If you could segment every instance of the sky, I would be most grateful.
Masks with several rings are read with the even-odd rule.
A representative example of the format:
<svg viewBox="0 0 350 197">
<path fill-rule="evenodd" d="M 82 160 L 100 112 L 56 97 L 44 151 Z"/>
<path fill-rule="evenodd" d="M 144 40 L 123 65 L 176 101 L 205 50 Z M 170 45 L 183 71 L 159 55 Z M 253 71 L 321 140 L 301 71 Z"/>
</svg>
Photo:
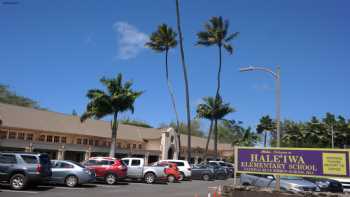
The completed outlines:
<svg viewBox="0 0 350 197">
<path fill-rule="evenodd" d="M 260 72 L 239 73 L 239 68 L 251 65 L 268 67 L 273 69 L 279 64 L 281 68 L 281 118 L 299 121 L 309 120 L 313 116 L 322 117 L 327 111 L 350 118 L 349 102 L 350 98 L 349 86 L 350 82 L 350 36 L 349 13 L 350 1 L 346 0 L 283 0 L 271 0 L 267 1 L 255 0 L 223 0 L 181 1 L 180 3 L 185 55 L 189 73 L 191 115 L 194 117 L 196 107 L 204 96 L 214 96 L 216 87 L 216 74 L 218 67 L 218 50 L 215 46 L 211 47 L 196 46 L 196 33 L 203 30 L 203 24 L 213 16 L 221 16 L 230 22 L 229 32 L 240 32 L 238 37 L 230 43 L 235 47 L 234 55 L 223 52 L 222 87 L 221 91 L 224 101 L 228 102 L 236 109 L 226 118 L 244 121 L 245 125 L 255 127 L 262 115 L 275 116 L 275 86 L 273 78 L 266 73 Z M 144 121 L 156 127 L 163 123 L 175 120 L 166 86 L 164 65 L 165 59 L 164 54 L 156 53 L 143 46 L 150 34 L 163 22 L 176 29 L 175 0 L 130 0 L 126 1 L 106 0 L 47 1 L 43 0 L 0 0 L 0 84 L 6 84 L 18 94 L 29 97 L 39 102 L 41 106 L 53 111 L 70 114 L 75 110 L 80 114 L 84 112 L 88 100 L 85 95 L 90 88 L 103 88 L 98 79 L 104 76 L 111 78 L 121 72 L 126 79 L 134 80 L 134 89 L 144 91 L 143 95 L 136 101 L 134 114 L 126 113 L 121 116 Z M 170 75 L 174 88 L 181 120 L 186 120 L 183 76 L 178 47 L 169 52 Z M 209 123 L 202 121 L 204 129 Z"/>
</svg>

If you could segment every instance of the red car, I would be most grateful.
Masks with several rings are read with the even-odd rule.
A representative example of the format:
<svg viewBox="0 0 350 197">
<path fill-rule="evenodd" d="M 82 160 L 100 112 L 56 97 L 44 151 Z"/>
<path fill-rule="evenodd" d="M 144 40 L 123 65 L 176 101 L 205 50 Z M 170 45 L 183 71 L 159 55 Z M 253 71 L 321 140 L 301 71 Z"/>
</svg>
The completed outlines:
<svg viewBox="0 0 350 197">
<path fill-rule="evenodd" d="M 164 172 L 167 176 L 168 180 L 168 182 L 170 182 L 172 183 L 176 181 L 177 183 L 180 180 L 181 176 L 181 174 L 176 164 L 175 163 L 167 162 L 162 162 L 158 163 L 159 166 L 163 166 L 166 167 Z"/>
<path fill-rule="evenodd" d="M 127 176 L 127 166 L 120 160 L 115 158 L 109 157 L 93 157 L 83 163 L 87 168 L 95 172 L 96 178 L 98 180 L 103 181 L 110 185 L 114 184 L 119 180 L 125 179 Z"/>
</svg>

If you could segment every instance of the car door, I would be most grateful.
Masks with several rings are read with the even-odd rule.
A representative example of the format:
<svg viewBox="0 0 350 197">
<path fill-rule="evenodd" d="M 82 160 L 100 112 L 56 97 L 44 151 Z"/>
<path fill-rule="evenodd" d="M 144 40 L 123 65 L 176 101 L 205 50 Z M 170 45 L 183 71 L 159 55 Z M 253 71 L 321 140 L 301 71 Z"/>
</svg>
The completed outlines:
<svg viewBox="0 0 350 197">
<path fill-rule="evenodd" d="M 102 177 L 104 176 L 103 169 L 101 166 L 99 161 L 92 159 L 90 160 L 89 160 L 83 163 L 83 165 L 87 167 L 89 169 L 93 171 L 94 171 L 96 177 Z"/>
<path fill-rule="evenodd" d="M 141 164 L 141 160 L 139 159 L 131 159 L 130 164 L 129 162 L 128 171 L 130 168 L 130 177 L 135 178 L 139 178 L 143 176 L 143 166 Z"/>
<path fill-rule="evenodd" d="M 9 177 L 11 173 L 11 169 L 17 164 L 17 159 L 15 155 L 9 154 L 4 154 L 0 155 L 0 180 L 3 181 L 8 181 Z"/>
<path fill-rule="evenodd" d="M 65 178 L 70 172 L 74 167 L 74 166 L 66 162 L 62 161 L 57 161 L 55 166 L 52 169 L 52 177 L 54 177 L 54 181 L 58 183 L 64 183 Z"/>
<path fill-rule="evenodd" d="M 198 179 L 200 177 L 201 171 L 202 171 L 201 166 L 195 165 L 193 166 L 192 167 L 192 178 L 194 179 Z"/>
<path fill-rule="evenodd" d="M 258 175 L 259 178 L 256 180 L 255 185 L 259 187 L 269 187 L 271 183 L 274 180 L 271 178 L 269 178 L 273 176 L 271 175 Z"/>
</svg>

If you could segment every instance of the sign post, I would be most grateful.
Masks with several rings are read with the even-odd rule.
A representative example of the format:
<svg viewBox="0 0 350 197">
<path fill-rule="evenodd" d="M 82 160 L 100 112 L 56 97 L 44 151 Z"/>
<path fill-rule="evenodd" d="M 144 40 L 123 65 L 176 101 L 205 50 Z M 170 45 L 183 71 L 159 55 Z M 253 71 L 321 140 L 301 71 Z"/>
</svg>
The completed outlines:
<svg viewBox="0 0 350 197">
<path fill-rule="evenodd" d="M 238 161 L 238 147 L 236 146 L 234 146 L 234 185 L 237 185 L 237 177 Z"/>
</svg>

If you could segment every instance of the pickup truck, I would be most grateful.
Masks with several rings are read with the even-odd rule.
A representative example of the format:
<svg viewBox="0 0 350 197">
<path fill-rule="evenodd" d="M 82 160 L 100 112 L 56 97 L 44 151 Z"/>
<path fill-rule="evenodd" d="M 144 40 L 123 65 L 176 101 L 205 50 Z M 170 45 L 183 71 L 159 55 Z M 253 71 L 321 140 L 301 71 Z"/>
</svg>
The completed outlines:
<svg viewBox="0 0 350 197">
<path fill-rule="evenodd" d="M 151 184 L 157 181 L 167 181 L 166 168 L 161 166 L 145 166 L 144 163 L 144 159 L 140 158 L 123 158 L 122 161 L 128 167 L 127 176 L 128 178 L 135 179 L 143 179 L 147 184 Z"/>
</svg>

